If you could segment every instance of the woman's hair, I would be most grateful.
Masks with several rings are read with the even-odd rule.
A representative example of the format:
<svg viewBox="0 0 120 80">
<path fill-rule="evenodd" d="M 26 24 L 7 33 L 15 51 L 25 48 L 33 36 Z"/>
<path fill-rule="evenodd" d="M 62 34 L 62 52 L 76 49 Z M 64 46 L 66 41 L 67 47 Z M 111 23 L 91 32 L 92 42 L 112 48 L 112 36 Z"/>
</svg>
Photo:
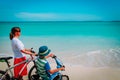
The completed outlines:
<svg viewBox="0 0 120 80">
<path fill-rule="evenodd" d="M 13 27 L 11 30 L 10 34 L 9 35 L 10 40 L 12 40 L 15 34 L 15 32 L 20 32 L 22 30 L 18 27 Z"/>
</svg>

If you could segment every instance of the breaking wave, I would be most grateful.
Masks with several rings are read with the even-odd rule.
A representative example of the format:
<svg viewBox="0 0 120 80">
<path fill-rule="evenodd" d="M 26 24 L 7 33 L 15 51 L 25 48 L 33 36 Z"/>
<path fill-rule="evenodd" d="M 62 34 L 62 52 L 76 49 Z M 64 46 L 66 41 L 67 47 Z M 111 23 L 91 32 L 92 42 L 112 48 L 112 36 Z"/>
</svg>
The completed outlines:
<svg viewBox="0 0 120 80">
<path fill-rule="evenodd" d="M 120 48 L 116 49 L 112 49 L 102 51 L 104 50 L 102 50 L 92 51 L 85 54 L 81 54 L 73 57 L 71 59 L 71 63 L 80 64 L 78 65 L 86 66 L 91 67 L 89 66 L 94 67 L 120 67 Z"/>
</svg>

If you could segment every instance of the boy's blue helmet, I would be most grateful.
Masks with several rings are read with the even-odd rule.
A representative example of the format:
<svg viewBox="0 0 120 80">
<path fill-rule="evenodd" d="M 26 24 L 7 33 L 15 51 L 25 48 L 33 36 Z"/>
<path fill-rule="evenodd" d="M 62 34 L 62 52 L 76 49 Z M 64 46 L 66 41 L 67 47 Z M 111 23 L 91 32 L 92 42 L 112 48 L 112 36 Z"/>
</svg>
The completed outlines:
<svg viewBox="0 0 120 80">
<path fill-rule="evenodd" d="M 39 49 L 38 55 L 41 56 L 47 56 L 49 54 L 51 50 L 47 48 L 49 47 L 45 46 L 41 46 Z"/>
</svg>

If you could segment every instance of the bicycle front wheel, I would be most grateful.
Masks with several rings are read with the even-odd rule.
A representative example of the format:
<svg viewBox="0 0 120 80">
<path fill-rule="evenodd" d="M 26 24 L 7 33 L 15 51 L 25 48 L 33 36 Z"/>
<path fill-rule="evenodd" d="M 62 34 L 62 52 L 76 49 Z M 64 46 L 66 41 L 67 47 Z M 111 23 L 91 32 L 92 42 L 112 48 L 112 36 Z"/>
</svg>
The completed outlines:
<svg viewBox="0 0 120 80">
<path fill-rule="evenodd" d="M 5 71 L 1 71 L 0 69 L 0 80 L 10 80 L 10 78 L 9 74 L 7 74 L 5 75 L 6 72 Z"/>
<path fill-rule="evenodd" d="M 31 80 L 42 80 L 40 76 L 37 74 L 36 66 L 33 66 L 30 70 L 28 74 L 28 79 Z"/>
<path fill-rule="evenodd" d="M 69 80 L 69 76 L 66 75 L 62 75 L 62 80 Z"/>
</svg>

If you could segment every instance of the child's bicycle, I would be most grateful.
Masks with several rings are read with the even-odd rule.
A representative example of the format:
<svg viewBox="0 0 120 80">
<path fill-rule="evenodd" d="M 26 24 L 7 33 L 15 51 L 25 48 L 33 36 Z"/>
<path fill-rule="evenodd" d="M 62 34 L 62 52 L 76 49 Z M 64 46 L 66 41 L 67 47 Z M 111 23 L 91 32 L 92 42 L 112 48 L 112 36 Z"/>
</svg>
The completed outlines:
<svg viewBox="0 0 120 80">
<path fill-rule="evenodd" d="M 10 57 L 0 57 L 0 62 L 5 62 L 6 63 L 8 67 L 5 71 L 1 70 L 0 71 L 0 80 L 16 80 L 18 79 L 14 79 L 12 70 L 13 68 L 22 64 L 25 63 L 25 64 L 21 70 L 20 69 L 19 76 L 21 74 L 24 69 L 30 62 L 34 60 L 33 56 L 30 57 L 24 61 L 21 62 L 15 65 L 11 66 L 9 60 L 13 58 L 14 57 L 8 56 Z M 31 50 L 32 52 L 32 47 Z"/>
<path fill-rule="evenodd" d="M 36 73 L 38 73 L 37 70 L 37 66 L 35 65 L 35 61 L 33 61 L 34 63 L 34 65 L 30 70 L 28 75 L 28 79 L 31 80 L 41 80 L 43 79 L 39 76 L 40 75 Z M 62 74 L 59 70 L 58 76 L 53 79 L 54 80 L 69 80 L 69 76 L 67 75 Z M 61 61 L 59 61 L 61 60 L 56 57 L 58 56 L 53 56 L 53 60 L 54 58 L 57 65 L 57 68 L 63 67 L 64 66 L 65 67 Z"/>
</svg>

